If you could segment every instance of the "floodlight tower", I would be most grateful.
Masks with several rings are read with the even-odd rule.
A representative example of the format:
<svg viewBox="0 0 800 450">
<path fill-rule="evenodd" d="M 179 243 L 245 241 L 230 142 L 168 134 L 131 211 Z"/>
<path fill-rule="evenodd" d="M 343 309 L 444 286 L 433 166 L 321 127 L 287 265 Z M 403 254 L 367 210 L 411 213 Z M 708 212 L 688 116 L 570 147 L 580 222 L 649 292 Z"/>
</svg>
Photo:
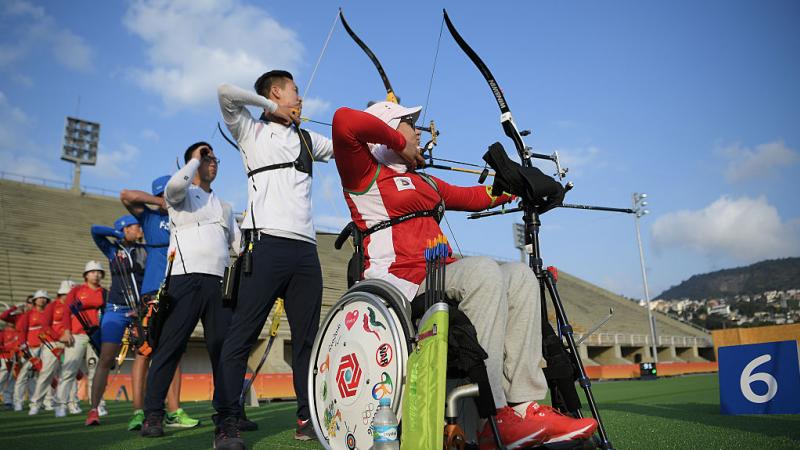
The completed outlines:
<svg viewBox="0 0 800 450">
<path fill-rule="evenodd" d="M 99 137 L 100 124 L 71 117 L 67 117 L 66 122 L 62 156 L 61 159 L 75 164 L 72 189 L 75 192 L 80 192 L 80 178 L 82 165 L 96 165 Z"/>
<path fill-rule="evenodd" d="M 525 242 L 525 233 L 524 224 L 514 223 L 513 225 L 512 223 L 515 244 L 515 248 L 520 249 L 520 262 L 526 263 L 526 258 L 527 254 Z"/>
<path fill-rule="evenodd" d="M 645 208 L 649 203 L 643 199 L 647 199 L 647 194 L 643 193 L 633 193 L 633 210 L 635 218 L 635 227 L 641 266 L 644 288 L 646 306 L 650 328 L 651 340 L 651 349 L 654 362 L 658 363 L 657 348 L 657 338 L 655 322 L 650 305 L 650 298 L 646 272 L 642 245 L 640 233 L 639 219 L 650 212 Z"/>
</svg>

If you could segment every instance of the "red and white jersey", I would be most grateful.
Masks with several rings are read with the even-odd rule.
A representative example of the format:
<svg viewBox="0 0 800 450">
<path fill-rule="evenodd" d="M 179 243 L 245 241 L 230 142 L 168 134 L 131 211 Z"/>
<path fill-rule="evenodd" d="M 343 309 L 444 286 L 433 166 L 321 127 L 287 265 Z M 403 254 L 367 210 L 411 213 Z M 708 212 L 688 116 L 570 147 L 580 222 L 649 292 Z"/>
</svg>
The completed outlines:
<svg viewBox="0 0 800 450">
<path fill-rule="evenodd" d="M 69 308 L 65 303 L 66 299 L 57 299 L 46 306 L 45 310 L 43 323 L 45 332 L 49 336 L 48 340 L 58 341 L 66 330 L 71 330 L 72 326 L 72 317 Z"/>
<path fill-rule="evenodd" d="M 18 308 L 17 306 L 12 306 L 11 308 L 0 314 L 0 320 L 7 322 L 9 324 L 0 332 L 2 344 L 0 348 L 0 353 L 4 357 L 11 358 L 21 342 L 16 328 L 16 324 L 23 314 L 15 314 Z"/>
<path fill-rule="evenodd" d="M 76 302 L 82 303 L 82 314 L 88 321 L 90 325 L 99 325 L 99 313 L 103 308 L 105 304 L 105 289 L 101 287 L 94 289 L 87 284 L 82 284 L 73 288 L 68 294 L 64 302 L 67 306 L 69 315 L 71 319 L 71 330 L 73 335 L 82 334 L 87 334 L 78 318 L 69 310 L 69 306 Z"/>
<path fill-rule="evenodd" d="M 15 352 L 20 342 L 19 340 L 19 336 L 14 326 L 7 326 L 2 330 L 0 330 L 0 357 L 9 358 L 13 356 L 13 352 Z"/>
<path fill-rule="evenodd" d="M 332 135 L 334 156 L 352 219 L 362 232 L 378 223 L 418 211 L 433 210 L 443 199 L 447 210 L 478 211 L 511 201 L 510 195 L 492 196 L 491 187 L 485 186 L 462 187 L 454 186 L 434 177 L 436 189 L 415 172 L 398 172 L 378 162 L 371 153 L 368 144 L 381 144 L 400 152 L 405 146 L 404 136 L 371 114 L 347 108 L 341 108 L 334 114 Z M 365 257 L 365 279 L 384 279 L 399 289 L 409 301 L 415 297 L 419 286 L 425 278 L 424 250 L 427 242 L 444 233 L 433 217 L 418 217 L 373 233 L 364 239 Z"/>
<path fill-rule="evenodd" d="M 44 321 L 44 310 L 40 310 L 36 308 L 32 308 L 24 313 L 22 315 L 16 324 L 16 330 L 21 339 L 24 339 L 28 346 L 32 348 L 36 348 L 42 345 L 39 334 L 44 331 L 43 323 Z"/>
</svg>

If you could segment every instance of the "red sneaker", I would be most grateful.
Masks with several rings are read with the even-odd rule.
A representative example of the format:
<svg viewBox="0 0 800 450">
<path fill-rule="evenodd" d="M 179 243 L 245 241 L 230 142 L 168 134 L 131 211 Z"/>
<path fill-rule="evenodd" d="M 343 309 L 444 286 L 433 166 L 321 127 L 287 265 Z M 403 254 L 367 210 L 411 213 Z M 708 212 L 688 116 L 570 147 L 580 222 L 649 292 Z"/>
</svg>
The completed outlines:
<svg viewBox="0 0 800 450">
<path fill-rule="evenodd" d="M 509 406 L 505 406 L 497 409 L 496 421 L 501 440 L 509 450 L 543 442 L 543 434 L 544 430 L 537 424 L 526 421 Z M 478 438 L 480 450 L 492 450 L 496 449 L 496 445 L 490 423 L 487 421 Z"/>
<path fill-rule="evenodd" d="M 530 418 L 543 425 L 545 432 L 544 440 L 543 444 L 548 444 L 561 442 L 571 440 L 579 440 L 588 439 L 595 431 L 597 427 L 597 422 L 592 418 L 581 418 L 579 419 L 564 415 L 558 410 L 547 405 L 541 405 L 532 401 L 526 410 L 526 418 Z"/>
<path fill-rule="evenodd" d="M 98 412 L 96 408 L 94 408 L 89 410 L 85 424 L 87 426 L 99 425 L 100 423 L 99 416 Z"/>
<path fill-rule="evenodd" d="M 597 425 L 595 419 L 575 419 L 564 415 L 550 407 L 531 402 L 528 406 L 524 417 L 520 415 L 511 407 L 500 408 L 496 417 L 501 439 L 509 450 L 570 440 L 586 439 L 592 435 Z M 485 427 L 479 435 L 480 450 L 496 449 L 493 435 L 488 421 Z"/>
</svg>

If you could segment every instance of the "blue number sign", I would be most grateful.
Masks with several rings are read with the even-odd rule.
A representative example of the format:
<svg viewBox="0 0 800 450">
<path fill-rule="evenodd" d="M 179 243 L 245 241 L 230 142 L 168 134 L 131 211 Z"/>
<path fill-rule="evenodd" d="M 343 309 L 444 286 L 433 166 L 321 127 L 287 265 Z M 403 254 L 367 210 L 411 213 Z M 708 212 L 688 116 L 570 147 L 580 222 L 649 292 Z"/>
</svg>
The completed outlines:
<svg viewBox="0 0 800 450">
<path fill-rule="evenodd" d="M 726 414 L 800 414 L 800 364 L 798 356 L 798 346 L 796 340 L 779 342 L 721 347 L 718 351 L 721 413 Z"/>
</svg>

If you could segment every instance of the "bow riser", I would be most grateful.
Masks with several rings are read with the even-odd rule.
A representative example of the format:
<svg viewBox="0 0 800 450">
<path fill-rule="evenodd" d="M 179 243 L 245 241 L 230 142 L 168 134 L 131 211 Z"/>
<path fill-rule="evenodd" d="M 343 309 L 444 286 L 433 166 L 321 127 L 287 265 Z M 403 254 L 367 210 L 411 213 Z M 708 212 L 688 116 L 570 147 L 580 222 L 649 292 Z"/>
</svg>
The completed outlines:
<svg viewBox="0 0 800 450">
<path fill-rule="evenodd" d="M 530 162 L 528 148 L 524 142 L 510 112 L 506 112 L 501 115 L 501 124 L 505 133 L 513 142 L 517 150 L 523 166 L 531 166 Z"/>
</svg>

